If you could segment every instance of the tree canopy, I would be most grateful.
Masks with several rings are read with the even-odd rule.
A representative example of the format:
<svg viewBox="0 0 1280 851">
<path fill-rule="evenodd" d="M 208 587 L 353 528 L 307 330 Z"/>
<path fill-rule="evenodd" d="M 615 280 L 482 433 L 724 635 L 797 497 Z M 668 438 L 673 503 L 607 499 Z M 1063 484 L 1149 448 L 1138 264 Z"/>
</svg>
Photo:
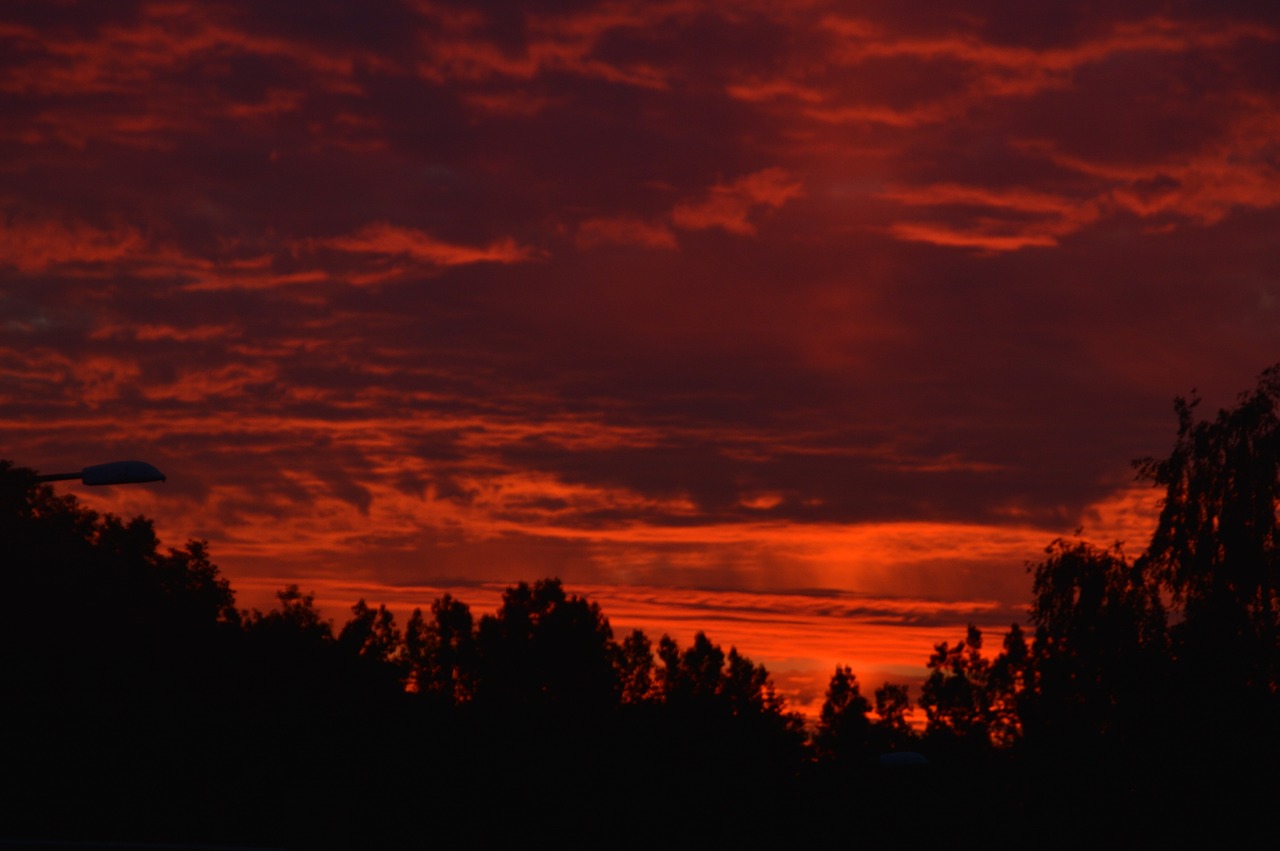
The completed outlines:
<svg viewBox="0 0 1280 851">
<path fill-rule="evenodd" d="M 1280 415 L 1279 365 L 1229 409 L 1196 421 L 1196 399 L 1176 401 L 1177 435 L 1169 457 L 1137 461 L 1138 475 L 1165 494 L 1156 528 L 1136 559 L 1119 542 L 1100 547 L 1078 536 L 1054 540 L 1032 565 L 1027 627 L 1013 623 L 996 643 L 971 623 L 960 640 L 935 645 L 912 715 L 908 684 L 882 683 L 869 700 L 850 666 L 837 665 L 811 731 L 778 693 L 766 668 L 697 631 L 689 644 L 632 630 L 618 640 L 600 607 L 551 578 L 508 586 L 496 611 L 475 617 L 465 603 L 445 593 L 400 626 L 387 606 L 358 600 L 337 629 L 298 585 L 287 586 L 269 611 L 242 611 L 202 540 L 163 550 L 148 519 L 100 515 L 38 483 L 33 473 L 0 461 L 0 519 L 13 604 L 0 619 L 0 658 L 7 687 L 9 721 L 0 732 L 8 767 L 25 781 L 9 803 L 8 820 L 29 836 L 326 844 L 325 824 L 378 822 L 394 846 L 417 840 L 423 815 L 473 826 L 502 811 L 511 837 L 565 800 L 600 830 L 625 822 L 656 843 L 696 814 L 708 840 L 756 840 L 773 812 L 779 825 L 819 824 L 858 795 L 886 838 L 926 800 L 940 840 L 976 811 L 980 791 L 1018 802 L 1024 825 L 1086 807 L 1152 813 L 1170 805 L 1244 811 L 1254 788 L 1236 780 L 1241 761 L 1280 757 Z M 877 776 L 879 753 L 920 749 L 938 772 Z M 284 825 L 288 809 L 310 814 L 311 828 Z M 349 844 L 361 831 L 349 826 L 338 833 Z M 1136 765 L 1145 785 L 1127 781 Z M 136 800 L 158 802 L 139 813 Z"/>
</svg>

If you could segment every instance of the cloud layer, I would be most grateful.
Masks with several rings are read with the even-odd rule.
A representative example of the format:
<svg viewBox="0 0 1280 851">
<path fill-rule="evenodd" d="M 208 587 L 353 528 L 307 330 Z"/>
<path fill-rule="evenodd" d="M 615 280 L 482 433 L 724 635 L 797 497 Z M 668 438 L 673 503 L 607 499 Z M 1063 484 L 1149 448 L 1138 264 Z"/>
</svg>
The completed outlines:
<svg viewBox="0 0 1280 851">
<path fill-rule="evenodd" d="M 797 638 L 834 619 L 869 625 L 856 639 L 882 647 L 909 625 L 851 610 L 835 616 L 792 605 L 798 592 L 934 602 L 930 630 L 1014 619 L 1029 590 L 1023 562 L 1072 529 L 1141 546 L 1154 495 L 1133 487 L 1129 458 L 1160 453 L 1173 442 L 1169 400 L 1198 386 L 1211 406 L 1226 404 L 1280 353 L 1280 16 L 1266 4 L 1013 4 L 971 0 L 928 15 L 890 4 L 687 2 L 523 3 L 485 11 L 468 4 L 387 1 L 368 5 L 151 3 L 14 5 L 0 19 L 0 434 L 15 462 L 51 471 L 118 457 L 146 457 L 171 476 L 164 488 L 85 493 L 102 510 L 148 513 L 171 542 L 202 536 L 249 602 L 264 605 L 274 581 L 347 589 L 475 587 L 555 574 L 623 605 L 639 587 L 651 598 L 634 622 L 676 628 L 692 610 L 727 625 L 726 604 L 687 609 L 689 593 L 749 594 L 773 614 L 724 627 L 750 656 L 797 669 L 834 651 Z M 850 647 L 848 656 L 885 670 L 888 652 Z"/>
</svg>

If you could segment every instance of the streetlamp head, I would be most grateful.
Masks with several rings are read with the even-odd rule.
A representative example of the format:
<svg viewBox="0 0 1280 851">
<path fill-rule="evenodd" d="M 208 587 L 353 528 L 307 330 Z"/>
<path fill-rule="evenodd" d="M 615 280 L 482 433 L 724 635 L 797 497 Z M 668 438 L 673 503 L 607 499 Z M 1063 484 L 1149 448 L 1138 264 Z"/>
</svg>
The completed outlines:
<svg viewBox="0 0 1280 851">
<path fill-rule="evenodd" d="M 167 478 L 155 467 L 143 461 L 119 461 L 84 467 L 79 476 L 85 485 L 94 486 L 156 482 L 164 482 Z"/>
</svg>

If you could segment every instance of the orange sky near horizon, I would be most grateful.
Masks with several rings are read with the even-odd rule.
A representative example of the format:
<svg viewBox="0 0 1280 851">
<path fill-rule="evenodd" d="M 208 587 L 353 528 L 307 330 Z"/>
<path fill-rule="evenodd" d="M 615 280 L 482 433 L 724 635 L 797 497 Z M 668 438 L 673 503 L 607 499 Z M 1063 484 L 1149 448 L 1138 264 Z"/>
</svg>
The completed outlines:
<svg viewBox="0 0 1280 851">
<path fill-rule="evenodd" d="M 700 630 L 726 650 L 732 645 L 766 668 L 789 706 L 815 719 L 834 666 L 851 665 L 868 699 L 885 681 L 908 685 L 914 697 L 927 673 L 926 660 L 935 643 L 961 640 L 968 622 L 984 628 L 988 655 L 998 653 L 1001 638 L 1012 622 L 1026 626 L 1026 599 L 1018 596 L 1019 585 L 1031 586 L 1024 572 L 1009 569 L 1038 557 L 1048 542 L 1043 529 L 914 523 L 829 527 L 787 527 L 684 530 L 679 539 L 730 546 L 749 541 L 754 557 L 775 567 L 788 556 L 808 569 L 803 574 L 794 567 L 784 575 L 813 577 L 813 584 L 796 589 L 761 577 L 733 588 L 703 588 L 575 581 L 565 589 L 600 604 L 619 641 L 632 629 L 642 629 L 654 642 L 667 633 L 685 647 Z M 232 581 L 239 608 L 267 610 L 276 606 L 276 592 L 297 582 L 337 629 L 345 622 L 356 599 L 389 607 L 402 627 L 415 607 L 427 612 L 432 602 L 447 593 L 468 604 L 476 618 L 496 611 L 507 586 L 544 577 L 512 573 L 510 580 L 414 585 L 380 583 L 372 573 L 339 567 L 332 571 L 316 571 L 328 543 L 310 532 L 274 526 L 268 538 L 225 553 L 233 567 L 222 572 Z M 1098 542 L 1143 541 L 1154 527 L 1159 493 L 1139 484 L 1084 510 L 1079 523 Z M 165 486 L 103 489 L 59 485 L 95 510 L 124 516 L 164 514 Z M 261 559 L 266 571 L 271 561 L 295 562 L 301 574 L 260 574 L 234 566 L 242 559 Z M 989 578 L 975 580 L 974 570 L 1015 579 L 1012 593 L 1000 594 Z M 926 577 L 909 584 L 901 575 L 916 566 Z M 161 540 L 176 542 L 182 535 L 160 527 Z M 986 587 L 989 596 L 966 596 L 966 591 Z M 636 532 L 628 529 L 619 540 L 631 540 Z"/>
<path fill-rule="evenodd" d="M 149 460 L 170 475 L 165 485 L 98 491 L 59 483 L 97 510 L 150 516 L 166 545 L 203 538 L 244 606 L 265 607 L 284 583 L 312 591 L 336 621 L 358 597 L 405 612 L 448 589 L 482 615 L 506 585 L 555 575 L 600 604 L 618 632 L 635 627 L 687 641 L 697 629 L 765 664 L 797 706 L 812 710 L 835 663 L 853 664 L 868 693 L 887 676 L 918 682 L 933 642 L 960 638 L 970 620 L 994 635 L 1024 616 L 1031 585 L 1025 569 L 1055 537 L 1073 534 L 1141 552 L 1160 495 L 1134 480 L 1131 459 L 1166 453 L 1175 439 L 1171 400 L 1198 388 L 1209 414 L 1280 357 L 1280 9 L 1258 2 L 1018 3 L 966 0 L 931 9 L 887 2 L 622 0 L 484 5 L 438 0 L 382 0 L 361 4 L 132 1 L 8 4 L 0 20 L 0 456 L 47 473 L 125 457 Z"/>
</svg>

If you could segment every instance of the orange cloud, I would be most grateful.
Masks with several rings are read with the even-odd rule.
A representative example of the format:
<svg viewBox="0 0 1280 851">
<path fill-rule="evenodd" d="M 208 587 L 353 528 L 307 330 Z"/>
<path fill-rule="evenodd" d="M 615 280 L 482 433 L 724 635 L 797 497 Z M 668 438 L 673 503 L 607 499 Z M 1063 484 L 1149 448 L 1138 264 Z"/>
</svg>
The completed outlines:
<svg viewBox="0 0 1280 851">
<path fill-rule="evenodd" d="M 1081 515 L 1080 522 L 1083 537 L 1105 547 L 1117 542 L 1126 544 L 1129 552 L 1135 554 L 1145 548 L 1157 526 L 1163 495 L 1160 490 L 1145 482 L 1134 482 L 1117 487 L 1113 492 L 1085 508 Z"/>
<path fill-rule="evenodd" d="M 866 124 L 904 130 L 961 119 L 980 106 L 1003 99 L 1026 99 L 1051 91 L 1066 91 L 1077 85 L 1081 70 L 1129 55 L 1176 54 L 1229 50 L 1243 43 L 1280 41 L 1280 30 L 1249 24 L 1209 24 L 1155 17 L 1139 21 L 1117 23 L 1103 33 L 1066 47 L 1037 48 L 988 41 L 976 33 L 958 32 L 927 36 L 891 28 L 877 22 L 833 13 L 822 16 L 814 28 L 828 37 L 816 48 L 823 61 L 819 63 L 804 55 L 774 76 L 733 83 L 726 88 L 731 97 L 778 111 L 793 107 L 790 116 L 830 124 Z M 930 94 L 926 85 L 909 94 L 896 87 L 850 85 L 839 69 L 864 70 L 873 63 L 895 63 L 879 74 L 916 73 L 920 67 L 937 66 L 935 81 L 949 81 Z"/>
<path fill-rule="evenodd" d="M 0 135 L 35 147 L 55 142 L 79 149 L 96 140 L 156 150 L 171 150 L 176 135 L 203 131 L 216 121 L 227 119 L 243 126 L 250 122 L 267 123 L 283 115 L 299 113 L 317 93 L 359 94 L 358 72 L 394 73 L 394 65 L 380 53 L 363 49 L 313 45 L 302 39 L 257 33 L 232 10 L 201 4 L 176 2 L 144 3 L 133 18 L 108 24 L 87 35 L 53 28 L 38 32 L 29 27 L 9 26 L 0 31 L 0 44 L 8 44 L 23 61 L 13 64 L 0 79 L 0 92 L 40 99 L 41 108 L 33 115 L 0 131 Z M 303 87 L 287 83 L 267 88 L 264 92 L 240 93 L 232 83 L 234 62 L 245 58 L 279 64 L 307 80 Z"/>
<path fill-rule="evenodd" d="M 665 224 L 624 217 L 625 218 L 600 218 L 586 220 L 579 225 L 576 241 L 579 248 L 589 248 L 604 244 L 634 245 L 646 248 L 667 249 L 677 249 L 676 237 Z"/>
<path fill-rule="evenodd" d="M 183 288 L 190 290 L 272 288 L 327 279 L 329 275 L 315 269 L 276 273 L 271 270 L 274 258 L 263 256 L 245 259 L 233 256 L 210 259 L 189 253 L 176 246 L 151 239 L 137 227 L 124 224 L 102 227 L 76 219 L 58 220 L 47 218 L 5 216 L 0 212 L 0 265 L 9 265 L 29 275 L 55 269 L 61 273 L 91 278 L 100 276 L 105 269 L 127 269 L 134 277 L 151 280 L 180 281 Z M 114 334 L 110 329 L 100 328 L 98 334 Z"/>
<path fill-rule="evenodd" d="M 820 122 L 837 124 L 856 123 L 880 124 L 895 128 L 912 128 L 920 125 L 940 122 L 957 116 L 964 111 L 959 103 L 931 104 L 906 108 L 871 104 L 817 106 L 804 109 L 804 115 Z"/>
<path fill-rule="evenodd" d="M 252 386 L 274 385 L 279 371 L 273 364 L 250 365 L 246 364 L 229 364 L 218 368 L 183 370 L 172 382 L 151 384 L 141 391 L 146 398 L 157 400 L 173 400 L 191 402 L 239 396 Z"/>
<path fill-rule="evenodd" d="M 96 412 L 128 393 L 134 392 L 143 382 L 143 370 L 138 359 L 123 355 L 97 353 L 76 357 L 47 348 L 34 346 L 20 352 L 9 349 L 0 355 L 0 375 L 6 379 L 7 389 L 0 393 L 0 403 L 7 403 L 20 412 L 30 411 L 34 405 L 51 394 L 61 395 L 74 403 L 60 406 L 58 411 L 46 410 L 38 420 L 30 420 L 25 416 L 0 424 L 0 432 L 24 433 L 33 428 L 46 437 L 63 430 L 82 434 L 81 441 L 92 445 L 95 435 L 101 435 L 104 425 L 114 430 L 122 425 L 117 421 L 106 424 L 96 421 L 96 416 L 85 412 L 84 408 Z"/>
<path fill-rule="evenodd" d="M 818 88 L 783 79 L 757 79 L 752 81 L 728 85 L 726 90 L 730 96 L 736 99 L 749 102 L 763 102 L 778 99 L 793 99 L 803 102 L 814 103 L 822 101 L 825 96 Z"/>
<path fill-rule="evenodd" d="M 23 47 L 41 58 L 26 63 L 0 81 L 0 91 L 48 94 L 82 94 L 94 92 L 137 92 L 165 74 L 186 69 L 210 59 L 244 54 L 291 60 L 313 74 L 314 83 L 328 82 L 331 89 L 351 91 L 353 86 L 348 80 L 359 63 L 383 68 L 386 61 L 375 55 L 358 52 L 340 53 L 313 47 L 302 41 L 257 34 L 231 23 L 215 8 L 193 3 L 145 3 L 135 21 L 105 25 L 89 38 L 35 31 L 20 26 L 0 31 L 0 37 L 24 42 Z"/>
<path fill-rule="evenodd" d="M 672 220 L 679 227 L 692 230 L 719 228 L 738 235 L 755 235 L 756 227 L 748 218 L 755 209 L 762 208 L 778 209 L 791 199 L 803 195 L 803 187 L 786 169 L 772 167 L 746 175 L 728 184 L 716 184 L 703 200 L 680 203 L 672 211 Z"/>
<path fill-rule="evenodd" d="M 522 91 L 515 92 L 470 92 L 462 94 L 462 100 L 476 112 L 496 116 L 529 118 L 536 115 L 552 103 L 550 98 Z"/>
<path fill-rule="evenodd" d="M 452 266 L 479 263 L 496 263 L 505 264 L 525 262 L 540 256 L 538 250 L 518 245 L 512 238 L 504 238 L 481 247 L 459 245 L 438 240 L 417 229 L 394 226 L 384 222 L 369 224 L 353 235 L 318 241 L 318 244 L 344 252 L 405 257 L 430 266 Z"/>
<path fill-rule="evenodd" d="M 616 3 L 555 16 L 527 15 L 528 39 L 521 49 L 511 50 L 480 36 L 487 21 L 483 15 L 442 14 L 432 6 L 421 10 L 439 26 L 421 37 L 426 58 L 418 65 L 418 72 L 427 79 L 442 83 L 454 81 L 477 82 L 501 76 L 528 81 L 545 73 L 560 72 L 613 83 L 656 90 L 667 89 L 666 71 L 655 64 L 635 61 L 622 63 L 599 56 L 599 44 L 607 35 L 622 30 L 645 30 L 668 23 L 673 17 L 688 14 L 683 5 L 658 3 L 631 5 Z"/>
<path fill-rule="evenodd" d="M 149 324 L 134 325 L 108 321 L 100 323 L 89 335 L 88 339 L 96 341 L 119 339 L 131 339 L 143 342 L 170 341 L 183 342 L 204 342 L 238 337 L 242 332 L 241 328 L 233 324 L 211 325 L 205 324 L 189 327 L 183 327 L 167 324 Z"/>
<path fill-rule="evenodd" d="M 889 226 L 888 230 L 895 237 L 906 241 L 931 243 L 938 246 L 976 249 L 990 253 L 1014 251 L 1030 247 L 1050 247 L 1057 244 L 1056 234 L 1046 232 L 1000 233 L 1001 227 L 994 225 L 972 229 L 959 229 L 942 222 L 900 222 Z"/>
<path fill-rule="evenodd" d="M 134 258 L 144 250 L 147 242 L 137 229 L 123 225 L 107 230 L 76 220 L 61 221 L 48 218 L 34 219 L 0 213 L 0 265 L 9 265 L 25 273 L 41 272 L 56 267 L 80 264 L 99 264 L 117 262 Z"/>
<path fill-rule="evenodd" d="M 949 221 L 918 222 L 914 221 L 897 222 L 888 226 L 889 233 L 900 239 L 956 247 L 973 248 L 992 253 L 1056 245 L 1059 239 L 1096 221 L 1101 216 L 1102 202 L 1096 199 L 1077 200 L 1016 187 L 1003 189 L 941 184 L 939 185 L 892 189 L 880 193 L 882 197 L 907 206 L 928 206 L 958 210 Z M 977 209 L 977 214 L 962 212 Z"/>
<path fill-rule="evenodd" d="M 902 204 L 917 206 L 966 205 L 1006 209 L 1021 212 L 1052 214 L 1062 216 L 1079 205 L 1075 202 L 1063 197 L 1021 188 L 1001 189 L 953 184 L 938 184 L 929 186 L 903 187 L 884 190 L 879 196 Z"/>
<path fill-rule="evenodd" d="M 972 91 L 990 96 L 1025 96 L 1047 88 L 1059 88 L 1071 85 L 1071 74 L 1083 66 L 1126 53 L 1182 53 L 1197 50 L 1225 48 L 1244 40 L 1277 41 L 1280 31 L 1254 25 L 1228 24 L 1214 29 L 1192 22 L 1181 22 L 1159 17 L 1114 25 L 1108 33 L 1066 48 L 1039 49 L 989 43 L 974 35 L 959 34 L 927 38 L 899 36 L 872 22 L 833 15 L 825 18 L 821 25 L 839 39 L 830 58 L 836 62 L 859 63 L 875 58 L 904 57 L 928 61 L 952 60 L 984 69 Z"/>
<path fill-rule="evenodd" d="M 1173 160 L 1115 163 L 1102 162 L 1060 152 L 1050 143 L 1028 143 L 1027 148 L 1041 152 L 1057 165 L 1100 180 L 1106 188 L 1106 198 L 1117 207 L 1146 218 L 1168 214 L 1187 217 L 1207 226 L 1218 223 L 1234 208 L 1265 208 L 1280 205 L 1280 167 L 1274 159 L 1274 141 L 1280 133 L 1280 99 L 1255 95 L 1245 98 L 1235 119 L 1226 126 L 1222 134 L 1189 157 Z"/>
</svg>

